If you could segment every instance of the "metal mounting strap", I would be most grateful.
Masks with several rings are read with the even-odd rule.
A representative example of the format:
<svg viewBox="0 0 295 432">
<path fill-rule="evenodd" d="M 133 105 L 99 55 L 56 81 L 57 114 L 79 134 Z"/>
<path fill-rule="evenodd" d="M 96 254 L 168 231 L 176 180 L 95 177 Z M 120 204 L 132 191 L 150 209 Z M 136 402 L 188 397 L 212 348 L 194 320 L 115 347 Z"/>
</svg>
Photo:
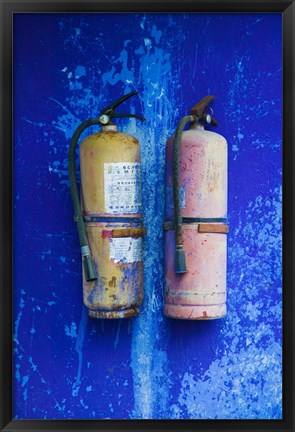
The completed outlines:
<svg viewBox="0 0 295 432">
<path fill-rule="evenodd" d="M 200 223 L 198 226 L 198 232 L 201 233 L 221 233 L 226 234 L 229 232 L 229 228 L 228 224 L 216 223 Z"/>
<path fill-rule="evenodd" d="M 142 228 L 129 228 L 115 229 L 111 231 L 111 237 L 115 238 L 130 237 L 142 237 L 146 235 L 146 228 L 140 227 Z"/>
<path fill-rule="evenodd" d="M 139 217 L 119 217 L 113 216 L 83 216 L 84 222 L 91 222 L 110 223 L 114 222 L 117 223 L 141 223 L 143 218 Z"/>
<path fill-rule="evenodd" d="M 211 221 L 207 223 L 198 221 L 190 221 L 189 224 L 199 225 L 198 226 L 198 232 L 203 233 L 222 233 L 227 234 L 229 231 L 229 225 L 225 222 L 213 222 Z M 165 231 L 174 230 L 174 222 L 172 221 L 165 221 L 163 225 L 164 232 Z M 185 220 L 184 222 L 183 220 L 184 224 L 186 224 Z"/>
</svg>

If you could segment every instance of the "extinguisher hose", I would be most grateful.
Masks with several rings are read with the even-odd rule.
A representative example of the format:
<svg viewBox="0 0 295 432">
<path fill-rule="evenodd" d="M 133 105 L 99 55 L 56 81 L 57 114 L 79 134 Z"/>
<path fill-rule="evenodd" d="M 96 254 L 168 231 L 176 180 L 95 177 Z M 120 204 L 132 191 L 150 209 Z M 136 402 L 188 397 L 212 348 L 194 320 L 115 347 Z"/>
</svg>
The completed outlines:
<svg viewBox="0 0 295 432">
<path fill-rule="evenodd" d="M 68 155 L 68 167 L 70 186 L 74 210 L 74 219 L 77 225 L 79 240 L 81 248 L 82 260 L 86 282 L 92 281 L 97 279 L 97 274 L 91 254 L 88 243 L 85 226 L 84 224 L 77 184 L 76 177 L 75 156 L 77 144 L 80 137 L 84 130 L 90 126 L 100 124 L 99 118 L 92 118 L 81 123 L 76 129 L 71 139 Z"/>
<path fill-rule="evenodd" d="M 182 227 L 182 217 L 181 213 L 180 192 L 179 168 L 180 152 L 180 146 L 182 133 L 186 124 L 189 122 L 195 121 L 196 117 L 192 115 L 188 116 L 185 116 L 180 120 L 178 125 L 176 131 L 173 144 L 173 189 L 174 211 L 175 235 L 175 273 L 186 273 L 186 264 L 185 253 L 183 248 Z"/>
</svg>

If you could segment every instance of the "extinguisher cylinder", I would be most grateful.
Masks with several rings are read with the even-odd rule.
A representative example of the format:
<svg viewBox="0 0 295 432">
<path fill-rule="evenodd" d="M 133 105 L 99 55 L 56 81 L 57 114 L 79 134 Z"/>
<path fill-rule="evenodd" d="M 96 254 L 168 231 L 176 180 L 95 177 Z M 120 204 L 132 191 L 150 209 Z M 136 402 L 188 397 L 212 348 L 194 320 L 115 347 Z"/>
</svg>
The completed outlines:
<svg viewBox="0 0 295 432">
<path fill-rule="evenodd" d="M 166 147 L 166 221 L 164 225 L 165 233 L 165 273 L 164 312 L 167 317 L 179 319 L 198 320 L 207 320 L 223 318 L 226 314 L 226 297 L 227 235 L 228 231 L 227 218 L 227 143 L 224 137 L 214 132 L 205 130 L 199 123 L 182 132 L 180 141 L 178 135 L 169 138 Z M 177 192 L 176 200 L 171 191 Z M 179 127 L 183 127 L 184 120 Z"/>
<path fill-rule="evenodd" d="M 116 126 L 111 120 L 115 118 L 130 117 L 145 121 L 144 117 L 133 114 L 116 113 L 115 108 L 127 99 L 139 92 L 133 90 L 106 107 L 101 111 L 99 117 L 87 120 L 80 124 L 75 130 L 70 143 L 68 164 L 70 185 L 75 214 L 74 219 L 77 225 L 82 257 L 83 269 L 83 298 L 90 317 L 97 318 L 125 318 L 137 315 L 143 298 L 143 269 L 142 254 L 143 244 L 142 237 L 146 234 L 141 222 L 140 147 L 136 137 L 116 131 Z M 75 154 L 78 141 L 83 131 L 88 127 L 97 124 L 102 126 L 102 131 L 96 133 L 85 138 L 80 146 L 81 193 L 79 197 L 76 177 Z"/>
<path fill-rule="evenodd" d="M 83 276 L 83 299 L 90 318 L 103 319 L 114 319 L 134 317 L 139 313 L 143 297 L 143 239 L 145 232 L 142 226 L 141 201 L 141 178 L 140 145 L 136 138 L 123 132 L 117 131 L 115 125 L 108 125 L 99 132 L 86 137 L 80 145 L 81 198 L 83 215 L 90 252 L 98 276 L 96 280 L 91 281 L 92 270 L 88 268 L 89 260 L 87 256 L 82 259 L 87 267 Z"/>
</svg>

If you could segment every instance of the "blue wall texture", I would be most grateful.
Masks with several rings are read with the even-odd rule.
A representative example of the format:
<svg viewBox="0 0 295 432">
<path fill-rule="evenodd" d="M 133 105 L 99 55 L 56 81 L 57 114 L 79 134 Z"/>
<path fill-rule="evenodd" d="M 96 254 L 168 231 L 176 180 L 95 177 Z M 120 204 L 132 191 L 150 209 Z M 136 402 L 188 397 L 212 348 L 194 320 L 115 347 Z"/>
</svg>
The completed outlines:
<svg viewBox="0 0 295 432">
<path fill-rule="evenodd" d="M 14 19 L 14 417 L 21 419 L 282 419 L 281 248 L 281 179 L 282 27 L 281 14 L 131 14 L 15 14 Z M 82 304 L 80 251 L 73 216 L 67 169 L 67 153 L 71 135 L 79 123 L 98 114 L 100 109 L 124 94 L 135 89 L 141 93 L 121 106 L 121 111 L 143 114 L 148 121 L 144 124 L 131 119 L 116 122 L 119 128 L 136 136 L 141 141 L 144 225 L 149 229 L 145 242 L 145 298 L 141 314 L 132 320 L 90 320 Z M 167 138 L 174 133 L 178 121 L 196 102 L 209 93 L 217 96 L 212 105 L 219 124 L 215 131 L 225 136 L 229 145 L 228 315 L 225 319 L 206 322 L 190 322 L 167 319 L 162 314 L 163 296 L 164 149 Z"/>
</svg>

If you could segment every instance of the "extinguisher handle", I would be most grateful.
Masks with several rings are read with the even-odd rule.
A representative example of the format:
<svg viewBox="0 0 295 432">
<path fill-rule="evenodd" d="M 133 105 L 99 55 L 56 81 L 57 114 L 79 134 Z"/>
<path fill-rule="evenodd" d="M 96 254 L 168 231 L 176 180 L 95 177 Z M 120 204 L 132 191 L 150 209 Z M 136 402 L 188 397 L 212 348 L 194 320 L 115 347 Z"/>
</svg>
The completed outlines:
<svg viewBox="0 0 295 432">
<path fill-rule="evenodd" d="M 215 97 L 216 96 L 209 95 L 207 96 L 206 96 L 196 103 L 190 110 L 190 114 L 192 115 L 196 115 L 197 117 L 201 117 L 204 115 L 205 111 L 205 109 L 208 105 Z"/>
<path fill-rule="evenodd" d="M 140 92 L 136 91 L 136 90 L 129 93 L 128 93 L 115 101 L 103 109 L 101 110 L 101 114 L 107 114 L 113 111 L 118 106 L 131 97 L 139 93 Z"/>
<path fill-rule="evenodd" d="M 217 126 L 218 124 L 215 118 L 213 118 L 211 114 L 206 113 L 206 108 L 211 101 L 215 98 L 215 96 L 209 95 L 203 98 L 193 106 L 190 110 L 190 114 L 196 116 L 196 121 L 203 121 L 208 124 L 212 124 L 213 126 Z M 212 108 L 210 108 L 212 112 L 213 114 L 213 112 Z"/>
<path fill-rule="evenodd" d="M 128 113 L 124 114 L 119 113 L 115 113 L 108 116 L 111 118 L 125 118 L 127 117 L 134 118 L 138 119 L 142 121 L 146 121 L 146 120 L 143 116 L 135 115 L 137 114 Z"/>
<path fill-rule="evenodd" d="M 100 111 L 100 118 L 103 116 L 107 116 L 110 118 L 108 119 L 114 118 L 118 118 L 129 117 L 138 119 L 142 121 L 143 121 L 147 120 L 143 117 L 135 114 L 127 113 L 119 113 L 115 111 L 115 108 L 131 97 L 139 93 L 139 92 L 135 90 L 123 96 Z"/>
</svg>

